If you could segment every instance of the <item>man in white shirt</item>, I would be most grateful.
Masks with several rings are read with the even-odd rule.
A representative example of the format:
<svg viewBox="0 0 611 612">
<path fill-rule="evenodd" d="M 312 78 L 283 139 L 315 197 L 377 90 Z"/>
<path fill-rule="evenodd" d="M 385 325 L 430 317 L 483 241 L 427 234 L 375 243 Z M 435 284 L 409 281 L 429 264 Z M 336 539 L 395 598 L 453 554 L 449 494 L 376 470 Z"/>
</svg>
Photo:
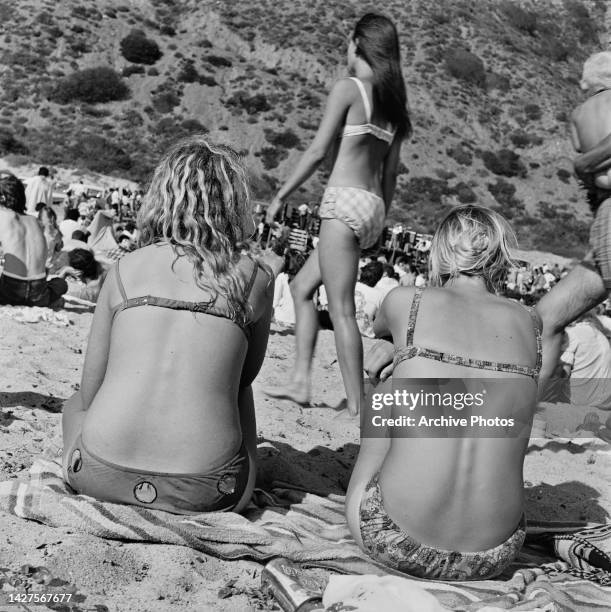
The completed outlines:
<svg viewBox="0 0 611 612">
<path fill-rule="evenodd" d="M 83 231 L 83 228 L 79 222 L 79 211 L 75 208 L 71 208 L 66 211 L 64 220 L 59 223 L 59 228 L 62 235 L 64 241 L 71 239 L 74 231 L 79 230 Z"/>
<path fill-rule="evenodd" d="M 384 270 L 382 278 L 375 284 L 375 289 L 381 292 L 384 297 L 395 287 L 399 286 L 399 281 L 395 272 L 393 266 L 388 265 L 384 265 Z"/>
<path fill-rule="evenodd" d="M 570 400 L 572 404 L 596 407 L 611 410 L 611 345 L 608 338 L 601 330 L 602 326 L 586 314 L 583 320 L 565 329 L 567 344 L 560 359 L 566 372 L 569 376 L 570 392 Z"/>
<path fill-rule="evenodd" d="M 53 183 L 49 177 L 49 170 L 45 167 L 40 167 L 37 176 L 29 180 L 25 189 L 26 201 L 26 213 L 30 215 L 37 216 L 36 205 L 39 203 L 43 203 L 48 206 L 51 206 L 53 201 Z"/>
</svg>

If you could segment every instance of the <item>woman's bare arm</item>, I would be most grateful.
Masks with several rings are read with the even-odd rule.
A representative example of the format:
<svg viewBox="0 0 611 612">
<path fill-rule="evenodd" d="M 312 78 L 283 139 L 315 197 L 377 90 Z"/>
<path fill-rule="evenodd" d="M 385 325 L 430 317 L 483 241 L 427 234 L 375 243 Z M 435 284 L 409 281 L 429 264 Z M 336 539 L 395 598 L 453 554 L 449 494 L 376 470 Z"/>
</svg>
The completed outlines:
<svg viewBox="0 0 611 612">
<path fill-rule="evenodd" d="M 84 362 L 81 385 L 82 404 L 85 411 L 89 408 L 105 377 L 109 354 L 112 319 L 111 299 L 118 301 L 116 294 L 116 267 L 113 267 L 109 272 L 99 295 L 92 323 Z"/>
</svg>

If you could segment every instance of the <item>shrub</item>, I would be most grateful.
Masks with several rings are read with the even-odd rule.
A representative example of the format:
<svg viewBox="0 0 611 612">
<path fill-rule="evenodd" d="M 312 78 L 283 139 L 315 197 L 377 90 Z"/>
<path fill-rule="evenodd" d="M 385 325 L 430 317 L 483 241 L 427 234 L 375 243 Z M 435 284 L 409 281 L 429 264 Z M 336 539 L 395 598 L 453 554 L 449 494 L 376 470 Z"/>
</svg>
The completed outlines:
<svg viewBox="0 0 611 612">
<path fill-rule="evenodd" d="M 244 91 L 237 91 L 225 102 L 229 106 L 233 106 L 241 109 L 245 111 L 250 115 L 265 112 L 271 109 L 269 102 L 264 94 L 256 94 L 252 96 L 248 96 Z"/>
<path fill-rule="evenodd" d="M 82 163 L 87 167 L 97 172 L 111 172 L 117 170 L 128 170 L 132 167 L 132 162 L 129 156 L 123 149 L 99 135 L 89 133 L 85 133 L 80 135 L 75 143 L 71 148 L 71 153 L 74 161 Z"/>
<path fill-rule="evenodd" d="M 524 112 L 527 119 L 533 121 L 537 121 L 541 119 L 542 115 L 542 111 L 540 107 L 536 104 L 527 104 L 524 108 Z"/>
<path fill-rule="evenodd" d="M 126 37 L 121 40 L 120 45 L 121 52 L 124 58 L 131 62 L 140 64 L 153 65 L 162 55 L 158 45 L 154 40 L 147 38 L 142 30 L 133 29 Z"/>
<path fill-rule="evenodd" d="M 63 105 L 73 100 L 78 100 L 92 104 L 125 99 L 129 94 L 129 89 L 118 74 L 110 68 L 102 66 L 78 71 L 60 80 L 50 93 L 48 98 Z"/>
<path fill-rule="evenodd" d="M 263 166 L 266 170 L 269 170 L 277 167 L 281 161 L 288 157 L 288 153 L 286 150 L 274 147 L 265 147 L 260 151 L 260 155 Z"/>
<path fill-rule="evenodd" d="M 299 138 L 293 131 L 289 129 L 283 132 L 274 132 L 273 130 L 266 128 L 265 131 L 265 136 L 268 142 L 275 146 L 290 149 L 296 148 L 299 149 L 301 145 L 301 142 Z"/>
<path fill-rule="evenodd" d="M 501 178 L 502 179 L 497 179 L 496 183 L 487 185 L 488 191 L 492 194 L 495 199 L 501 206 L 501 213 L 509 219 L 513 218 L 516 214 L 524 211 L 524 204 L 519 200 L 515 196 L 516 189 L 514 185 L 507 181 Z"/>
<path fill-rule="evenodd" d="M 167 91 L 156 94 L 152 99 L 152 102 L 154 109 L 163 114 L 171 112 L 174 108 L 180 104 L 180 99 L 173 91 Z"/>
<path fill-rule="evenodd" d="M 404 201 L 409 204 L 413 204 L 428 201 L 439 204 L 444 196 L 450 195 L 452 191 L 445 180 L 437 179 L 430 177 L 413 177 L 406 183 L 405 188 L 402 194 Z"/>
<path fill-rule="evenodd" d="M 557 175 L 560 180 L 566 184 L 570 184 L 571 173 L 565 169 L 560 167 L 557 171 Z"/>
<path fill-rule="evenodd" d="M 490 151 L 484 151 L 482 154 L 482 159 L 485 167 L 490 171 L 497 175 L 510 177 L 518 176 L 522 178 L 527 177 L 527 170 L 520 158 L 516 153 L 508 149 L 502 149 L 496 154 Z"/>
<path fill-rule="evenodd" d="M 159 74 L 158 68 L 152 67 L 148 69 L 147 74 L 149 76 L 158 76 Z"/>
<path fill-rule="evenodd" d="M 457 145 L 450 147 L 446 149 L 446 153 L 452 158 L 459 164 L 465 166 L 471 166 L 473 158 L 472 152 L 458 144 Z"/>
<path fill-rule="evenodd" d="M 177 80 L 181 82 L 191 83 L 195 82 L 199 80 L 199 75 L 192 61 L 184 62 L 180 71 L 177 76 Z"/>
<path fill-rule="evenodd" d="M 534 35 L 537 29 L 537 16 L 534 12 L 525 10 L 512 2 L 505 2 L 502 7 L 503 12 L 507 18 L 508 22 L 515 28 L 525 32 L 532 36 Z"/>
<path fill-rule="evenodd" d="M 445 51 L 445 64 L 448 71 L 453 77 L 471 84 L 484 88 L 486 84 L 486 76 L 484 63 L 478 56 L 463 48 L 459 47 L 453 47 Z"/>
<path fill-rule="evenodd" d="M 205 75 L 201 75 L 198 81 L 200 84 L 208 86 L 213 87 L 218 85 L 214 78 L 210 76 Z"/>
<path fill-rule="evenodd" d="M 207 62 L 216 67 L 230 67 L 233 65 L 232 61 L 224 57 L 214 55 L 210 55 L 205 58 Z"/>
<path fill-rule="evenodd" d="M 144 74 L 145 70 L 143 66 L 141 65 L 131 65 L 123 68 L 122 72 L 122 76 L 127 78 L 133 74 Z"/>
<path fill-rule="evenodd" d="M 11 131 L 5 128 L 0 128 L 0 154 L 28 154 L 28 148 L 22 143 L 15 138 Z"/>
<path fill-rule="evenodd" d="M 460 202 L 464 204 L 474 203 L 477 201 L 477 197 L 475 193 L 471 187 L 464 182 L 460 182 L 455 186 L 453 190 L 457 197 Z"/>
</svg>

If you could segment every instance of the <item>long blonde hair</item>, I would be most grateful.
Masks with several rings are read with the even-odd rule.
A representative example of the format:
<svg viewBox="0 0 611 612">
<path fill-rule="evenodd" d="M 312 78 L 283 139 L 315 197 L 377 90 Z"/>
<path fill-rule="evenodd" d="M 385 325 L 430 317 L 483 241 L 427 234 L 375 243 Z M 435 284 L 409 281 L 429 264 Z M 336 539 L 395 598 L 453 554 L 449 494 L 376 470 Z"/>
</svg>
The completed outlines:
<svg viewBox="0 0 611 612">
<path fill-rule="evenodd" d="M 245 292 L 246 280 L 238 268 L 241 253 L 249 251 L 248 240 L 252 223 L 248 186 L 245 170 L 237 154 L 230 147 L 210 143 L 203 135 L 195 135 L 175 143 L 162 159 L 156 168 L 138 214 L 137 224 L 140 231 L 140 247 L 164 241 L 172 246 L 177 257 L 185 256 L 193 265 L 195 282 L 200 288 L 225 296 L 231 318 L 243 326 L 247 322 L 250 310 Z"/>
<path fill-rule="evenodd" d="M 499 214 L 485 207 L 470 205 L 454 207 L 442 221 L 433 238 L 430 251 L 429 262 L 431 285 L 442 286 L 451 278 L 463 274 L 482 277 L 489 291 L 498 292 L 501 288 L 507 272 L 510 267 L 517 265 L 510 253 L 510 245 L 515 246 L 516 242 L 515 235 L 506 220 Z"/>
</svg>

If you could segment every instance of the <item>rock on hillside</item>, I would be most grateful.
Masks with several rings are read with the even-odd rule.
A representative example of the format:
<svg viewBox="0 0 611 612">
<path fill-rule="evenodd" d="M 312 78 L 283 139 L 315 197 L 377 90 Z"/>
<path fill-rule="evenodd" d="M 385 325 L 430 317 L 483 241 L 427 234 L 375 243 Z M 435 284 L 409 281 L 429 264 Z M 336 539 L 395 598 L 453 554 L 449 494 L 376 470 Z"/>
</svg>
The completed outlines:
<svg viewBox="0 0 611 612">
<path fill-rule="evenodd" d="M 346 39 L 356 19 L 368 6 L 360 0 L 243 0 L 234 3 L 211 0 L 37 0 L 16 3 L 0 0 L 0 155 L 13 156 L 9 161 L 70 165 L 142 181 L 168 144 L 179 136 L 202 131 L 231 144 L 247 158 L 257 198 L 266 199 L 287 174 L 315 132 L 329 86 L 344 70 Z M 599 0 L 438 0 L 387 0 L 383 9 L 398 25 L 415 136 L 404 147 L 393 218 L 423 230 L 430 229 L 451 203 L 477 201 L 494 207 L 510 218 L 524 247 L 552 249 L 567 255 L 580 255 L 587 238 L 588 212 L 572 174 L 567 119 L 582 97 L 577 85 L 584 59 L 607 42 L 605 3 Z M 329 169 L 323 166 L 294 199 L 317 200 Z"/>
</svg>

